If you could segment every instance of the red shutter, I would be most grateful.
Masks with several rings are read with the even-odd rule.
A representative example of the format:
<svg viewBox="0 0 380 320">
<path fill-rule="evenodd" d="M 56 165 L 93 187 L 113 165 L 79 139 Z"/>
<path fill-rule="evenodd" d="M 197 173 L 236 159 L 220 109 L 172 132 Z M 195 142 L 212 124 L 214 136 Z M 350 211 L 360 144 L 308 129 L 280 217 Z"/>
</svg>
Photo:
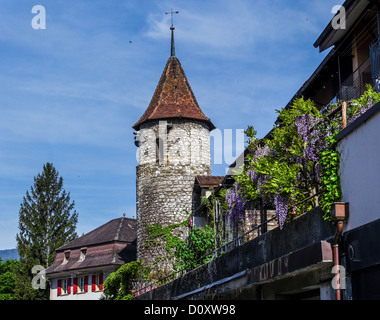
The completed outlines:
<svg viewBox="0 0 380 320">
<path fill-rule="evenodd" d="M 68 279 L 67 292 L 69 294 L 71 294 L 71 278 Z"/>
<path fill-rule="evenodd" d="M 63 281 L 59 280 L 57 282 L 57 295 L 60 296 L 62 291 L 61 290 L 62 282 Z"/>
<path fill-rule="evenodd" d="M 93 292 L 96 291 L 96 275 L 92 275 L 92 290 Z"/>
<path fill-rule="evenodd" d="M 88 292 L 88 280 L 89 276 L 85 276 L 84 279 L 84 292 Z"/>
<path fill-rule="evenodd" d="M 103 273 L 100 273 L 99 276 L 99 290 L 103 290 Z"/>
<path fill-rule="evenodd" d="M 75 295 L 78 291 L 77 282 L 78 278 L 76 276 L 73 280 L 73 292 Z"/>
</svg>

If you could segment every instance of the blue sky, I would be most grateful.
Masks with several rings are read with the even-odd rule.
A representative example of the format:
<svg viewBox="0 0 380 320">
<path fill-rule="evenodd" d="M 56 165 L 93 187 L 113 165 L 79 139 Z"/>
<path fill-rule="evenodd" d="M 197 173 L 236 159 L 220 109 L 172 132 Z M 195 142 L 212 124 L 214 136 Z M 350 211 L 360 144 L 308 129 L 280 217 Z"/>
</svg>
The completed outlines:
<svg viewBox="0 0 380 320">
<path fill-rule="evenodd" d="M 276 118 L 275 110 L 284 107 L 325 57 L 326 53 L 321 54 L 312 45 L 333 16 L 331 7 L 344 2 L 336 0 L 311 1 L 307 0 L 213 0 L 209 1 L 98 0 L 85 1 L 61 0 L 0 0 L 0 242 L 0 249 L 15 248 L 18 229 L 18 212 L 23 197 L 46 162 L 52 162 L 64 180 L 64 187 L 75 201 L 79 219 L 77 231 L 81 235 L 124 213 L 129 217 L 135 216 L 135 189 L 136 151 L 132 126 L 147 108 L 170 53 L 170 16 L 163 14 L 172 8 L 181 12 L 174 17 L 175 31 L 176 55 L 180 60 L 200 106 L 218 129 L 246 129 L 248 125 L 253 125 L 261 138 L 271 129 Z M 34 16 L 31 12 L 34 5 L 43 5 L 46 10 L 46 30 L 34 30 L 30 24 Z M 213 175 L 224 175 L 225 164 L 213 166 Z"/>
</svg>

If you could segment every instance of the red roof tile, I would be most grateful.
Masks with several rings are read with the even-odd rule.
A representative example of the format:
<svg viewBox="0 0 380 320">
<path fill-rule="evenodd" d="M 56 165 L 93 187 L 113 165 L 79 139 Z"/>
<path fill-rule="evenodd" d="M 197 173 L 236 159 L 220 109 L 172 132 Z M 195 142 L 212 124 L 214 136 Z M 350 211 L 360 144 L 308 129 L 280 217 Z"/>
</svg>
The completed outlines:
<svg viewBox="0 0 380 320">
<path fill-rule="evenodd" d="M 210 120 L 201 110 L 179 61 L 176 57 L 172 56 L 168 60 L 152 99 L 148 107 L 145 112 L 139 120 L 133 127 L 135 130 L 139 130 L 140 125 L 148 121 L 153 120 L 177 118 L 186 118 L 204 121 L 209 125 L 210 130 L 216 129 Z"/>
</svg>

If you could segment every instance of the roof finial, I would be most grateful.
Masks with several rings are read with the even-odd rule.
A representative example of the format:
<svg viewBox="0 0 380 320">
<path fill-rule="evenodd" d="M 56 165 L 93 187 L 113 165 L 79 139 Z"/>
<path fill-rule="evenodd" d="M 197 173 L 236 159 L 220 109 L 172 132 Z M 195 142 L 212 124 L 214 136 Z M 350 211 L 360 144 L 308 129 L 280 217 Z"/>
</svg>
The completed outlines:
<svg viewBox="0 0 380 320">
<path fill-rule="evenodd" d="M 175 52 L 174 35 L 174 29 L 175 29 L 173 25 L 173 14 L 177 14 L 180 12 L 178 11 L 173 11 L 172 7 L 170 12 L 166 12 L 165 14 L 171 14 L 171 28 L 170 26 L 171 34 L 171 57 L 173 57 L 175 56 Z"/>
</svg>

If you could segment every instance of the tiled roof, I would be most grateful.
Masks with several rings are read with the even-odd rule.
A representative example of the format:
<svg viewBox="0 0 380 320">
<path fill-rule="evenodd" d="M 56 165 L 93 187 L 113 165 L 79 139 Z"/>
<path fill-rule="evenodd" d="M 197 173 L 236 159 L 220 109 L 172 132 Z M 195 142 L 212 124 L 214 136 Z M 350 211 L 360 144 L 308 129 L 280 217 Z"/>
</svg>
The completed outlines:
<svg viewBox="0 0 380 320">
<path fill-rule="evenodd" d="M 201 188 L 211 188 L 211 187 L 215 188 L 219 186 L 223 181 L 225 177 L 223 176 L 196 176 L 196 183 L 198 183 Z"/>
<path fill-rule="evenodd" d="M 123 217 L 121 218 L 114 219 L 82 236 L 75 239 L 71 242 L 57 249 L 57 251 L 70 249 L 104 243 L 115 241 L 126 242 L 133 242 L 136 238 L 137 223 L 136 219 Z"/>
<path fill-rule="evenodd" d="M 65 245 L 57 249 L 54 263 L 45 270 L 47 275 L 61 272 L 69 272 L 80 269 L 109 265 L 121 265 L 125 263 L 136 259 L 136 254 L 137 220 L 123 217 L 122 218 L 114 219 Z M 81 249 L 86 247 L 86 252 L 85 259 L 81 260 Z M 64 262 L 65 251 L 69 251 L 69 258 L 67 263 Z"/>
<path fill-rule="evenodd" d="M 179 118 L 186 118 L 204 121 L 209 125 L 210 130 L 216 129 L 210 120 L 201 110 L 188 81 L 179 60 L 173 56 L 168 59 L 168 60 L 152 99 L 148 107 L 145 112 L 139 120 L 133 127 L 134 129 L 138 130 L 141 124 L 153 120 Z"/>
<path fill-rule="evenodd" d="M 82 249 L 78 248 L 70 250 L 68 262 L 64 263 L 64 259 L 65 251 L 58 251 L 53 264 L 46 269 L 45 271 L 47 275 L 64 272 L 71 272 L 77 270 L 96 267 L 114 265 L 122 265 L 125 263 L 136 260 L 136 244 L 122 243 L 115 242 L 87 247 L 85 259 L 81 260 L 80 258 Z"/>
</svg>

